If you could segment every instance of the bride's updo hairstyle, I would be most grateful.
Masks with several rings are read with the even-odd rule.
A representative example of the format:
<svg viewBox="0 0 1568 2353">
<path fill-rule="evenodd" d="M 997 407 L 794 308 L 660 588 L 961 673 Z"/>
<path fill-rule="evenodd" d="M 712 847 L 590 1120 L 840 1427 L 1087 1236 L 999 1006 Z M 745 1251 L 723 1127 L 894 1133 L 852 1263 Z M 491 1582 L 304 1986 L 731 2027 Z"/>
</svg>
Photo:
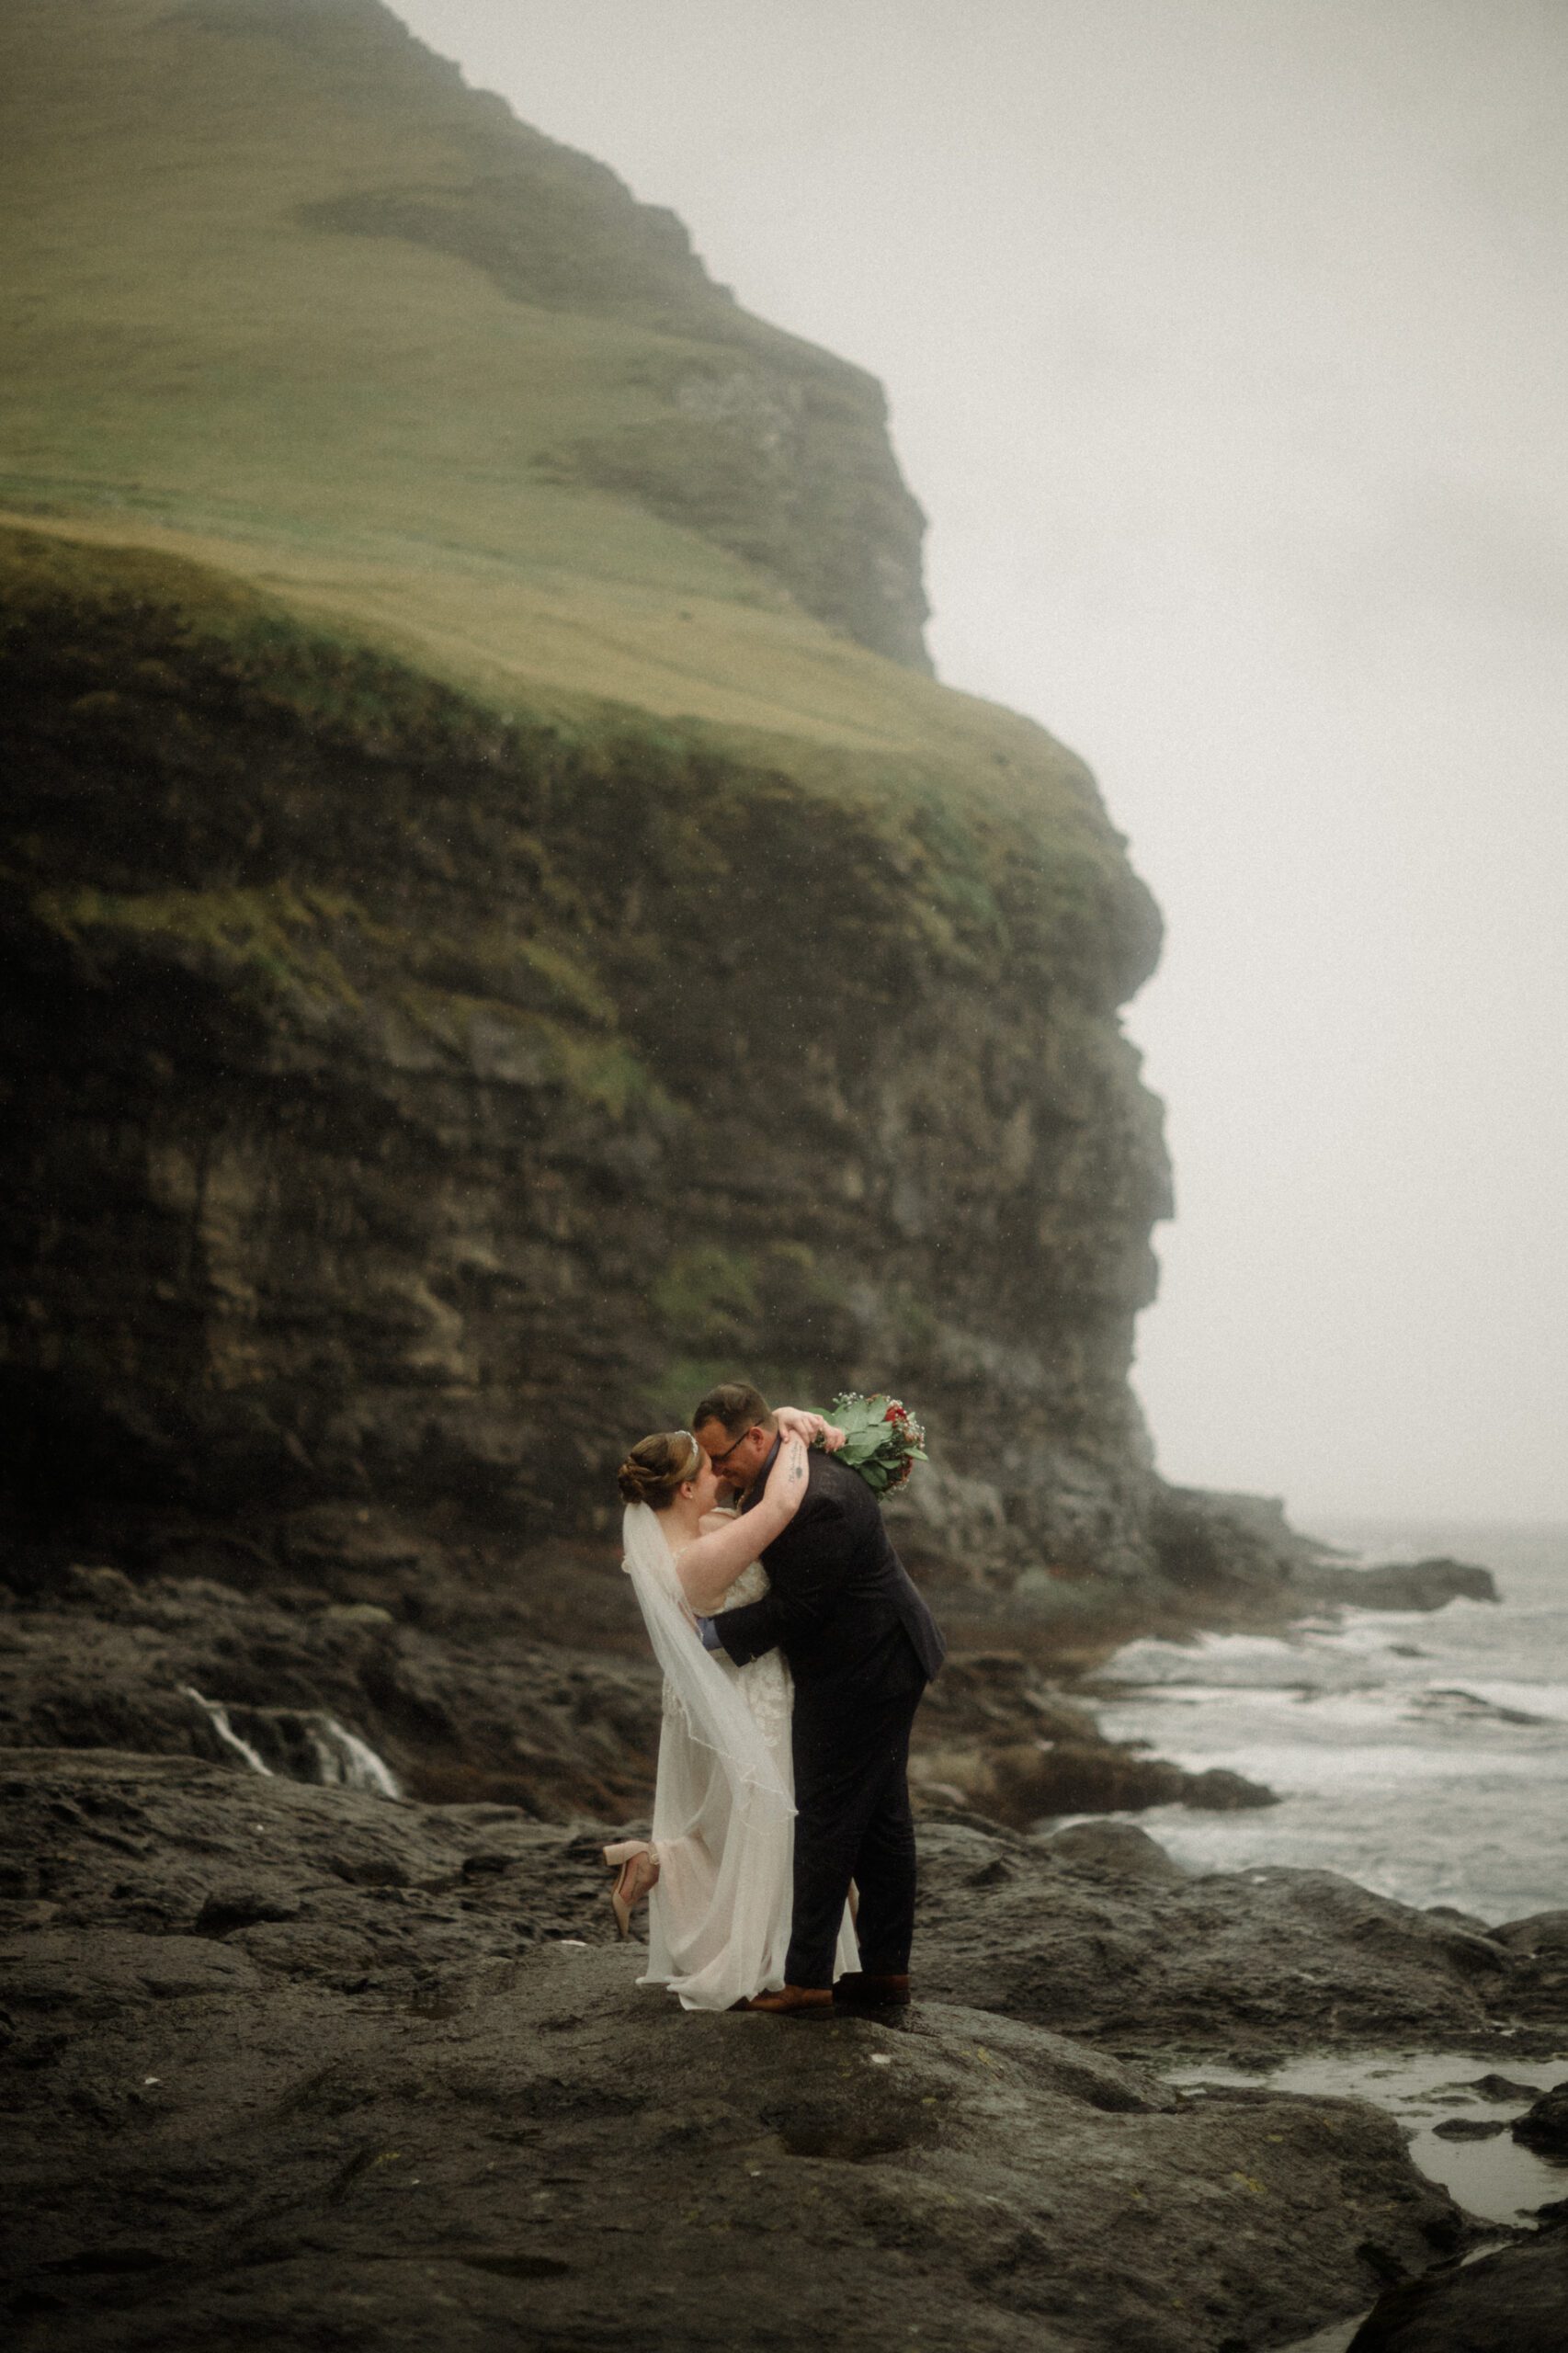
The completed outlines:
<svg viewBox="0 0 1568 2353">
<path fill-rule="evenodd" d="M 647 1436 L 633 1447 L 618 1470 L 618 1487 L 625 1504 L 646 1503 L 656 1512 L 667 1509 L 676 1498 L 681 1485 L 696 1478 L 704 1466 L 705 1455 L 689 1430 Z"/>
</svg>

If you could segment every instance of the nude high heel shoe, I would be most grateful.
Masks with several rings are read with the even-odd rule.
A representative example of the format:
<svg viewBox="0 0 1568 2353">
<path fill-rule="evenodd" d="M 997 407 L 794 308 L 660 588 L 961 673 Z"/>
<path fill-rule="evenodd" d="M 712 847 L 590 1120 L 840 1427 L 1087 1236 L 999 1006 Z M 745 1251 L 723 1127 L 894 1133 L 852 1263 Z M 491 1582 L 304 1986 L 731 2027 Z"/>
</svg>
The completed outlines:
<svg viewBox="0 0 1568 2353">
<path fill-rule="evenodd" d="M 624 1841 L 606 1846 L 602 1851 L 606 1865 L 619 1871 L 610 1897 L 621 1940 L 628 1938 L 632 1912 L 657 1881 L 661 1873 L 656 1849 L 647 1841 Z"/>
</svg>

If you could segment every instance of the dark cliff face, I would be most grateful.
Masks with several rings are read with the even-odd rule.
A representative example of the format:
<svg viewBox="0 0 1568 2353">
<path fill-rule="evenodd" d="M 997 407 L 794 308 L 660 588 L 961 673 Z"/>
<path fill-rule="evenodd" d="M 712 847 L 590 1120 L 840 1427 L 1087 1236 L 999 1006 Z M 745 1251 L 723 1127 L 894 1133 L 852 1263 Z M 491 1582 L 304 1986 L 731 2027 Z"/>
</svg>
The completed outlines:
<svg viewBox="0 0 1568 2353">
<path fill-rule="evenodd" d="M 606 716 L 578 727 L 517 725 L 180 564 L 16 535 L 6 662 L 7 1032 L 6 1408 L 14 1508 L 88 1526 L 126 1509 L 269 1516 L 335 1497 L 487 1517 L 517 1540 L 608 1525 L 613 1466 L 629 1438 L 683 1418 L 710 1378 L 744 1370 L 807 1401 L 840 1383 L 903 1387 L 931 1421 L 936 1463 L 903 1541 L 957 1567 L 1134 1570 L 1145 1563 L 1143 1444 L 1125 1383 L 1133 1314 L 1152 1290 L 1148 1227 L 1166 1198 L 1157 1117 L 1113 1014 L 1153 959 L 1155 920 L 1086 789 L 1056 833 L 869 791 L 858 770 L 815 783 L 701 733 Z"/>
</svg>

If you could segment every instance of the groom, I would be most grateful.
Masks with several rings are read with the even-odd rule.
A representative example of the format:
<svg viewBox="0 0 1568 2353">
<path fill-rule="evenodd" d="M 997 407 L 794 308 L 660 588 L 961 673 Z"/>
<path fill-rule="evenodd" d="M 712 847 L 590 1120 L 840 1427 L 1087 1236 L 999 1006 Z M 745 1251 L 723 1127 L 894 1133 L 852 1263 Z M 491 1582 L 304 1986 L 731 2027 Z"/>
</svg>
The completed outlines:
<svg viewBox="0 0 1568 2353">
<path fill-rule="evenodd" d="M 908 2002 L 916 1854 L 905 1770 L 915 1709 L 945 1654 L 942 1636 L 889 1540 L 876 1499 L 867 1483 L 830 1456 L 813 1451 L 808 1458 L 808 1493 L 795 1518 L 761 1554 L 772 1588 L 763 1599 L 699 1621 L 705 1643 L 743 1665 L 777 1644 L 784 1650 L 795 1681 L 792 1735 L 796 1808 L 792 1923 L 783 1990 L 758 1995 L 746 2006 L 782 2015 L 832 2015 L 835 1948 L 852 1880 L 858 1889 L 858 1931 L 863 1972 L 838 1981 L 840 2002 L 893 2006 Z M 743 1513 L 758 1500 L 780 1440 L 774 1415 L 755 1387 L 736 1382 L 710 1390 L 693 1413 L 692 1429 L 719 1475 L 742 1495 Z"/>
</svg>

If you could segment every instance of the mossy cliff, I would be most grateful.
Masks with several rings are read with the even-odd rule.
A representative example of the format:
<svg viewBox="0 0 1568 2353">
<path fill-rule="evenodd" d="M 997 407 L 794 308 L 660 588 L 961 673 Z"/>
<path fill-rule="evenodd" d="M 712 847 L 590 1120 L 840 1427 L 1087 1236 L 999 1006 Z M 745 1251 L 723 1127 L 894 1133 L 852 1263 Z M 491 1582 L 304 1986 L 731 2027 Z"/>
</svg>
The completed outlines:
<svg viewBox="0 0 1568 2353">
<path fill-rule="evenodd" d="M 933 1440 L 903 1539 L 927 1562 L 1064 1597 L 1080 1577 L 1145 1578 L 1160 1537 L 1145 1443 L 1126 1376 L 1167 1187 L 1158 1121 L 1117 1014 L 1153 965 L 1158 921 L 1082 765 L 1033 724 L 936 685 L 920 644 L 919 519 L 888 446 L 881 391 L 859 372 L 746 316 L 706 276 L 678 224 L 472 90 L 372 0 L 21 0 L 0 29 L 6 168 L 16 202 L 4 473 L 6 1052 L 5 1392 L 11 1500 L 35 1525 L 236 1524 L 268 1555 L 274 1522 L 329 1504 L 496 1529 L 508 1553 L 608 1527 L 612 1467 L 629 1437 L 683 1416 L 710 1376 L 744 1370 L 802 1398 L 885 1383 L 918 1401 Z"/>
<path fill-rule="evenodd" d="M 1151 1289 L 1147 1234 L 1165 1183 L 1155 1115 L 1113 1014 L 1151 958 L 1154 921 L 1079 776 L 1061 757 L 1055 838 L 896 791 L 849 760 L 809 782 L 751 747 L 621 714 L 526 726 L 346 642 L 324 640 L 247 592 L 165 557 L 106 553 L 18 531 L 6 541 L 8 1021 L 6 1418 L 32 1511 L 132 1503 L 262 1515 L 334 1495 L 502 1512 L 521 1542 L 593 1520 L 627 1435 L 685 1413 L 710 1375 L 744 1366 L 803 1397 L 845 1381 L 898 1381 L 928 1413 L 949 1509 L 940 1549 L 983 1564 L 1133 1565 L 1139 1552 L 1141 1444 L 1124 1383 L 1132 1315 Z"/>
</svg>

